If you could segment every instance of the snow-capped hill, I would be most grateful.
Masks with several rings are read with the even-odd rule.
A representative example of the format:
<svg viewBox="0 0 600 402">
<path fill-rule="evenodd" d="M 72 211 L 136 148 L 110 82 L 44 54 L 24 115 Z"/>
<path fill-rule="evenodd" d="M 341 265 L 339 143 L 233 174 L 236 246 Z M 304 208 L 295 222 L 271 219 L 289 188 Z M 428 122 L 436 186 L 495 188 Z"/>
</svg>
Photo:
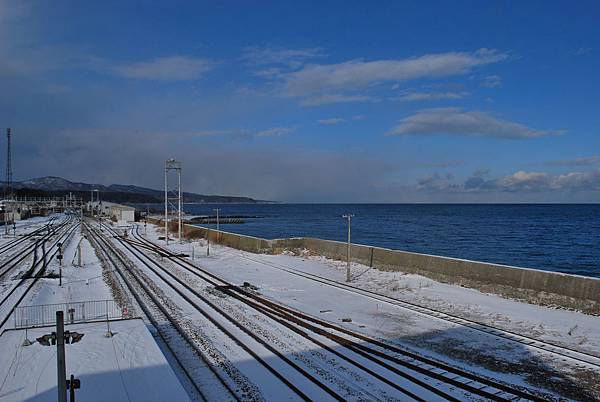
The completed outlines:
<svg viewBox="0 0 600 402">
<path fill-rule="evenodd" d="M 163 190 L 158 190 L 134 185 L 112 184 L 107 186 L 100 184 L 92 184 L 80 182 L 74 182 L 60 177 L 52 176 L 35 178 L 13 183 L 14 190 L 18 192 L 21 191 L 24 195 L 31 196 L 38 191 L 38 195 L 43 195 L 40 193 L 62 193 L 66 192 L 83 193 L 81 196 L 88 197 L 89 192 L 93 190 L 98 190 L 103 194 L 102 199 L 108 200 L 136 202 L 162 202 L 164 195 Z M 184 198 L 186 202 L 221 202 L 254 203 L 258 201 L 248 197 L 243 197 L 212 195 L 203 195 L 194 193 L 184 192 Z M 0 182 L 3 187 L 5 182 Z"/>
<path fill-rule="evenodd" d="M 25 188 L 46 191 L 81 191 L 92 188 L 98 188 L 98 186 L 84 183 L 76 183 L 60 177 L 50 176 L 45 176 L 47 177 L 36 178 L 14 183 L 13 185 L 15 189 L 20 188 Z"/>
</svg>

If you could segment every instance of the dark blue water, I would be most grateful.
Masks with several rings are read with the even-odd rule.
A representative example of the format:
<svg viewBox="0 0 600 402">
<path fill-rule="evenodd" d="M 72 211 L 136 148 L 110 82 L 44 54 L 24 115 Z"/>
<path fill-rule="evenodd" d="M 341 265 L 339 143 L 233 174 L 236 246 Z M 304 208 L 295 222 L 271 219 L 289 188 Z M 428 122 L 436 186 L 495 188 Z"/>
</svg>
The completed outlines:
<svg viewBox="0 0 600 402">
<path fill-rule="evenodd" d="M 349 212 L 355 215 L 352 221 L 352 241 L 356 243 L 409 251 L 583 275 L 600 277 L 600 204 L 590 205 L 531 205 L 383 204 L 219 204 L 204 204 L 200 205 L 185 205 L 186 212 L 199 215 L 214 214 L 213 208 L 221 208 L 220 215 L 257 215 L 262 218 L 247 219 L 245 224 L 221 225 L 222 230 L 266 238 L 275 238 L 303 236 L 345 241 L 347 234 L 346 222 L 340 215 Z"/>
</svg>

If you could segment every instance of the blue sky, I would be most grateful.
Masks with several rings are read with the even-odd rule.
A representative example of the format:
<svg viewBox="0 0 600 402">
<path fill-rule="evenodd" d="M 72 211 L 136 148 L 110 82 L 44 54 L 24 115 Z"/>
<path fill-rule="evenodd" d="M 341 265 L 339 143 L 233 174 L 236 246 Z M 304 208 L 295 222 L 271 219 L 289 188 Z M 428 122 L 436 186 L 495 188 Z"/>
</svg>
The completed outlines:
<svg viewBox="0 0 600 402">
<path fill-rule="evenodd" d="M 75 181 L 136 184 L 161 188 L 163 161 L 171 156 L 184 161 L 184 188 L 201 193 L 241 195 L 284 201 L 367 202 L 600 202 L 600 79 L 597 72 L 600 61 L 600 5 L 596 2 L 323 2 L 160 2 L 0 1 L 0 127 L 13 127 L 15 179 L 57 174 Z"/>
</svg>

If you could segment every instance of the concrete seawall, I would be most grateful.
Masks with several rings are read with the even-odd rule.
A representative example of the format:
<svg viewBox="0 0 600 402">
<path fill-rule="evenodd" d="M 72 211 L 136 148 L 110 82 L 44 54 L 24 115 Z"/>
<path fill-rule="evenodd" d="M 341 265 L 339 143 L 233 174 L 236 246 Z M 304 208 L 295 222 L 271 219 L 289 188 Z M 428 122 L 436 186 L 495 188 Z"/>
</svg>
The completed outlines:
<svg viewBox="0 0 600 402">
<path fill-rule="evenodd" d="M 577 310 L 591 314 L 600 315 L 600 279 L 552 272 L 430 255 L 353 244 L 351 248 L 351 257 L 352 261 L 383 270 L 418 274 L 441 282 L 454 284 L 542 305 L 548 305 Z M 210 229 L 211 242 L 215 242 L 238 249 L 255 253 L 278 253 L 285 250 L 300 250 L 305 249 L 314 254 L 338 260 L 346 260 L 347 243 L 313 238 L 298 238 L 269 240 Z M 206 238 L 208 229 L 184 224 L 184 236 L 192 238 Z M 160 220 L 148 219 L 151 223 L 162 224 Z M 170 230 L 177 230 L 174 224 Z"/>
</svg>

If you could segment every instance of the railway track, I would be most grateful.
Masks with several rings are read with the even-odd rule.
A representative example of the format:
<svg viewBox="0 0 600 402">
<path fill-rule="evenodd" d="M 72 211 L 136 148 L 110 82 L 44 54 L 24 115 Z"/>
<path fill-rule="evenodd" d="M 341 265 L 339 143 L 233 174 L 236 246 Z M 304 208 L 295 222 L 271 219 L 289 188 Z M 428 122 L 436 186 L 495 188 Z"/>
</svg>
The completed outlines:
<svg viewBox="0 0 600 402">
<path fill-rule="evenodd" d="M 404 300 L 398 299 L 327 278 L 314 274 L 301 271 L 278 264 L 263 261 L 238 253 L 226 251 L 228 253 L 252 262 L 275 269 L 325 285 L 363 296 L 377 301 L 395 306 L 427 317 L 446 322 L 517 343 L 526 348 L 534 349 L 540 352 L 551 354 L 566 361 L 570 360 L 581 367 L 590 366 L 596 369 L 600 369 L 600 356 L 552 343 L 476 321 Z"/>
<path fill-rule="evenodd" d="M 40 247 L 45 248 L 45 243 L 53 237 L 56 232 L 60 230 L 70 223 L 69 219 L 65 219 L 55 227 L 51 225 L 44 226 L 41 231 L 30 234 L 27 239 L 31 240 L 31 243 L 20 249 L 3 260 L 0 264 L 0 279 L 1 279 L 11 272 L 17 267 L 20 266 L 23 261 L 33 254 L 35 259 L 37 251 Z M 41 237 L 34 237 L 39 235 L 42 234 Z"/>
<path fill-rule="evenodd" d="M 193 370 L 186 368 L 195 364 L 189 363 L 190 355 L 187 350 L 182 352 L 180 347 L 182 343 L 186 345 L 194 351 L 193 356 L 200 358 L 223 386 L 223 388 L 215 390 L 215 394 L 221 397 L 228 395 L 230 400 L 240 400 L 235 393 L 219 374 L 212 365 L 207 362 L 204 356 L 204 351 L 200 349 L 194 339 L 170 310 L 163 306 L 162 302 L 153 290 L 141 279 L 133 273 L 136 269 L 135 265 L 92 227 L 84 222 L 84 224 L 90 236 L 89 240 L 93 246 L 99 253 L 104 261 L 112 266 L 139 307 L 152 327 L 175 361 L 177 365 L 201 400 L 213 400 L 207 392 L 205 387 L 206 379 L 200 378 Z M 219 395 L 219 391 L 225 392 Z"/>
<path fill-rule="evenodd" d="M 40 234 L 48 230 L 48 228 L 52 226 L 56 218 L 53 217 L 45 224 L 43 226 L 25 234 L 19 235 L 19 237 L 5 243 L 0 246 L 0 255 L 12 249 L 16 246 L 22 243 L 36 235 Z"/>
<path fill-rule="evenodd" d="M 230 298 L 250 308 L 298 335 L 370 377 L 394 389 L 403 399 L 420 400 L 461 400 L 468 396 L 498 401 L 515 400 L 545 400 L 541 396 L 474 374 L 422 356 L 413 352 L 381 342 L 303 313 L 266 299 L 251 291 L 227 282 L 181 257 L 141 237 L 137 231 L 132 232 L 134 240 L 118 239 L 133 254 L 146 261 L 146 265 L 152 265 L 151 270 L 174 288 L 183 289 L 192 294 L 200 295 L 182 279 L 167 270 L 141 250 L 155 252 L 173 262 L 181 269 L 205 282 L 207 286 L 217 289 Z"/>
<path fill-rule="evenodd" d="M 4 327 L 7 322 L 10 318 L 14 310 L 28 294 L 38 281 L 44 275 L 49 264 L 57 254 L 59 249 L 58 243 L 66 244 L 79 224 L 74 217 L 70 217 L 60 225 L 57 231 L 46 235 L 45 241 L 50 241 L 50 245 L 46 248 L 41 258 L 34 261 L 29 269 L 25 271 L 8 292 L 3 293 L 0 302 L 0 310 L 1 314 L 0 329 Z M 32 250 L 13 257 L 13 261 L 10 267 L 2 273 L 4 275 L 14 267 L 18 265 L 30 254 L 35 251 Z M 53 241 L 50 239 L 54 237 Z"/>
<path fill-rule="evenodd" d="M 161 281 L 161 288 L 166 286 L 180 298 L 180 303 L 185 303 L 201 315 L 203 319 L 224 335 L 246 355 L 258 364 L 257 368 L 258 376 L 263 377 L 263 384 L 269 384 L 272 389 L 283 390 L 294 400 L 344 400 L 344 398 L 319 379 L 277 349 L 273 345 L 239 322 L 226 311 L 167 270 L 154 260 L 126 243 L 122 243 L 127 249 L 141 264 Z M 249 398 L 242 398 L 252 400 L 257 399 L 262 400 L 261 390 Z M 281 394 L 274 393 L 268 399 L 277 399 Z M 119 233 L 113 232 L 116 238 Z M 112 229 L 106 226 L 108 230 Z"/>
</svg>

